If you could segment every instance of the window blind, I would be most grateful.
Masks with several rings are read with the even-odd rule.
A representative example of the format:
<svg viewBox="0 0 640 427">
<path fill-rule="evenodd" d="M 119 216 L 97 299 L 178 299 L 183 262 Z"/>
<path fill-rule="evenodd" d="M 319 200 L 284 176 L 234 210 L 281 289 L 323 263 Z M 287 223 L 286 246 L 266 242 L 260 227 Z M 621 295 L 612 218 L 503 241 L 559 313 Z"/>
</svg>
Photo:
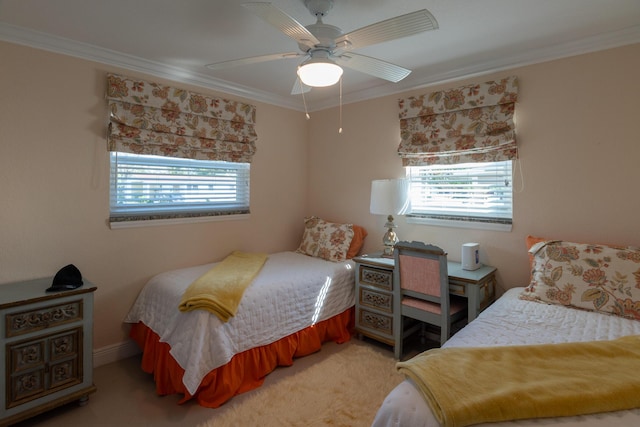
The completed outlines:
<svg viewBox="0 0 640 427">
<path fill-rule="evenodd" d="M 440 219 L 459 219 L 511 223 L 512 219 L 512 160 L 498 162 L 457 164 L 449 165 L 434 165 L 427 167 L 407 167 L 407 174 L 410 184 L 411 204 L 412 202 L 411 215 L 422 216 L 427 216 Z"/>
<path fill-rule="evenodd" d="M 158 217 L 165 218 L 172 213 L 179 217 L 224 214 L 243 214 L 249 212 L 249 185 L 250 165 L 246 163 L 195 160 L 189 159 L 111 152 L 111 189 L 110 196 L 111 222 L 130 220 L 132 216 L 138 219 L 154 219 Z"/>
</svg>

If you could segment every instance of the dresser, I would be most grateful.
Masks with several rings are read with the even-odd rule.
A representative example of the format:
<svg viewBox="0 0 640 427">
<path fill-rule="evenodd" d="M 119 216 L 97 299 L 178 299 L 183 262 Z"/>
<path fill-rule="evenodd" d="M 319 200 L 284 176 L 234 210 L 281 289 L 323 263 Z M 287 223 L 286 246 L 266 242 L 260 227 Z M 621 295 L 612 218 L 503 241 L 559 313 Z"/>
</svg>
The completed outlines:
<svg viewBox="0 0 640 427">
<path fill-rule="evenodd" d="M 356 315 L 355 326 L 356 332 L 392 346 L 396 345 L 393 336 L 393 273 L 395 265 L 393 258 L 381 257 L 379 253 L 354 258 L 356 265 Z M 468 299 L 468 309 L 467 318 L 469 322 L 476 318 L 478 314 L 494 301 L 496 296 L 496 268 L 484 265 L 478 269 L 472 271 L 462 269 L 461 263 L 453 261 L 447 261 L 450 294 L 462 296 Z"/>
<path fill-rule="evenodd" d="M 1 389 L 3 397 L 0 408 L 0 426 L 9 425 L 62 405 L 76 400 L 83 404 L 88 400 L 88 395 L 96 390 L 93 381 L 93 293 L 97 288 L 87 281 L 80 288 L 61 292 L 45 292 L 52 285 L 53 277 L 0 285 L 0 365 L 3 369 Z"/>
</svg>

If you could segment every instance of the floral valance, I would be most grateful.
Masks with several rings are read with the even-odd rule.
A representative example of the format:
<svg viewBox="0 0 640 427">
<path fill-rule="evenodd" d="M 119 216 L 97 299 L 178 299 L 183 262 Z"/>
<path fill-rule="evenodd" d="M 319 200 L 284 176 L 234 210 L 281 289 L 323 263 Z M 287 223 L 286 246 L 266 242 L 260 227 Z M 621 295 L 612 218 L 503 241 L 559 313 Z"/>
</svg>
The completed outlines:
<svg viewBox="0 0 640 427">
<path fill-rule="evenodd" d="M 518 84 L 516 76 L 480 84 L 474 84 L 399 100 L 401 141 L 398 151 L 404 166 L 421 166 L 435 164 L 449 164 L 475 162 L 489 162 L 513 159 L 517 158 L 517 148 L 513 116 L 518 93 Z"/>
<path fill-rule="evenodd" d="M 108 74 L 107 98 L 109 103 L 110 117 L 108 147 L 110 151 L 117 151 L 204 160 L 217 160 L 235 162 L 250 163 L 255 152 L 257 136 L 254 127 L 256 110 L 255 106 L 235 101 L 212 97 L 181 89 L 113 74 Z"/>
</svg>

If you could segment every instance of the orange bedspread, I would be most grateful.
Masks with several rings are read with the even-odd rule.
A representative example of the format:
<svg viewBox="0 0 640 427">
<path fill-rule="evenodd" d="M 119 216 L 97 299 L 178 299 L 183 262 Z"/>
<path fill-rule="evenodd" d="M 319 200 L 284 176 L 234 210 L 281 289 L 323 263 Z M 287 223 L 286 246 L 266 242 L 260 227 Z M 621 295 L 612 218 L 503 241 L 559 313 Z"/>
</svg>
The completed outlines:
<svg viewBox="0 0 640 427">
<path fill-rule="evenodd" d="M 289 366 L 293 364 L 293 358 L 306 356 L 319 350 L 323 342 L 332 341 L 339 343 L 347 342 L 350 338 L 354 323 L 354 309 L 353 307 L 340 314 L 267 345 L 248 350 L 234 356 L 229 363 L 213 370 L 207 374 L 193 396 L 189 394 L 182 382 L 184 371 L 169 353 L 170 347 L 167 343 L 160 342 L 158 335 L 142 323 L 133 324 L 129 335 L 143 349 L 142 368 L 145 372 L 153 374 L 156 385 L 156 391 L 159 395 L 184 394 L 181 404 L 195 397 L 199 405 L 213 408 L 218 407 L 234 396 L 261 386 L 266 375 L 273 371 L 277 366 Z"/>
</svg>

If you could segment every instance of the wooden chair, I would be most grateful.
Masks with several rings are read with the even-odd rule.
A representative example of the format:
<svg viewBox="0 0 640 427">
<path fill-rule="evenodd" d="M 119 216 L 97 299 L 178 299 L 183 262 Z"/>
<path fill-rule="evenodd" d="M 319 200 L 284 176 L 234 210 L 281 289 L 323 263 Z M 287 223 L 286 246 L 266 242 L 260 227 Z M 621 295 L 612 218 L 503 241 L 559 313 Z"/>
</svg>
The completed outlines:
<svg viewBox="0 0 640 427">
<path fill-rule="evenodd" d="M 466 299 L 450 297 L 449 292 L 447 261 L 447 253 L 437 246 L 427 245 L 421 242 L 405 242 L 396 243 L 394 250 L 395 266 L 393 276 L 394 308 L 393 330 L 395 345 L 395 359 L 401 359 L 404 339 L 420 327 L 424 328 L 424 323 L 440 327 L 440 345 L 444 344 L 450 336 L 451 324 L 466 316 Z M 404 321 L 405 317 L 411 318 L 423 322 L 405 330 Z"/>
</svg>

